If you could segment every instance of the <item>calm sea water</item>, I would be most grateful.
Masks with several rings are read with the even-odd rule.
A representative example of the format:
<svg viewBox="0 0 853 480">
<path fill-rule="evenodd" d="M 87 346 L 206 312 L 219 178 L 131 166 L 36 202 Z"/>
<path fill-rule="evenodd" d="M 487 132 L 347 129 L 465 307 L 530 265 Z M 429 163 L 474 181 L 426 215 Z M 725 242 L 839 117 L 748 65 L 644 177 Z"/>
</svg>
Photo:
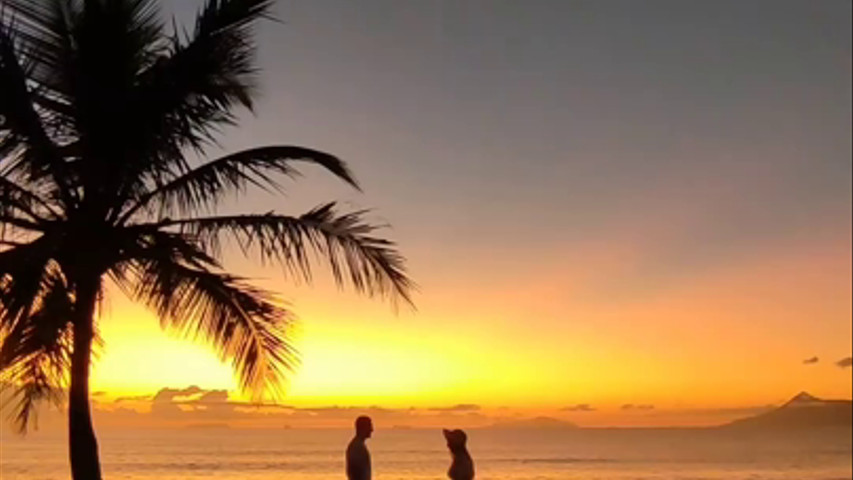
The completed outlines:
<svg viewBox="0 0 853 480">
<path fill-rule="evenodd" d="M 853 478 L 851 431 L 802 435 L 737 434 L 711 430 L 628 430 L 514 431 L 469 430 L 469 446 L 477 466 L 478 480 L 847 480 Z M 196 479 L 259 480 L 325 480 L 344 479 L 342 454 L 350 432 L 334 430 L 220 430 L 162 430 L 99 433 L 104 474 L 107 480 Z M 376 480 L 436 480 L 444 478 L 450 460 L 438 430 L 380 430 L 370 442 Z M 0 445 L 0 479 L 5 480 L 67 480 L 69 476 L 63 435 L 38 434 L 22 439 L 4 431 Z"/>
</svg>

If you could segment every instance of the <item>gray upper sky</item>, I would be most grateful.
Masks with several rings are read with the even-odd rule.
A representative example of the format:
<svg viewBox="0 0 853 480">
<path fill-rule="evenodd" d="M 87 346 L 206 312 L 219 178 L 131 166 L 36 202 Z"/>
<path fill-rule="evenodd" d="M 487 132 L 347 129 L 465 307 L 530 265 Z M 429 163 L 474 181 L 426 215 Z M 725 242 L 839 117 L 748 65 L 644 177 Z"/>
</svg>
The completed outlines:
<svg viewBox="0 0 853 480">
<path fill-rule="evenodd" d="M 354 196 L 319 179 L 294 187 L 292 200 L 304 206 L 332 195 L 370 206 L 396 226 L 406 245 L 455 251 L 474 238 L 482 246 L 513 250 L 513 244 L 557 245 L 611 233 L 610 224 L 633 224 L 642 216 L 685 228 L 650 258 L 656 273 L 691 268 L 692 263 L 726 261 L 806 228 L 849 228 L 851 180 L 851 4 L 847 1 L 401 1 L 290 1 L 276 5 L 281 24 L 267 23 L 261 29 L 262 102 L 256 116 L 225 138 L 229 148 L 257 143 L 292 142 L 324 149 L 348 159 L 366 187 L 366 196 Z"/>
</svg>

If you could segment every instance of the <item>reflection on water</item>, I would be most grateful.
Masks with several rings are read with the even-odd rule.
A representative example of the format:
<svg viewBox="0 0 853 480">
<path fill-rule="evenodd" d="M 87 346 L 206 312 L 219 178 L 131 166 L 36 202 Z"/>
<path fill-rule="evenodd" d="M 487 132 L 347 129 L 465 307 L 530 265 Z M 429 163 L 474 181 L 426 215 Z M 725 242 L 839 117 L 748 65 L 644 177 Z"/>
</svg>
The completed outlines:
<svg viewBox="0 0 853 480">
<path fill-rule="evenodd" d="M 709 430 L 620 430 L 520 431 L 469 430 L 469 447 L 476 462 L 480 480 L 799 480 L 848 480 L 853 478 L 851 435 L 850 430 L 795 435 L 749 434 Z M 100 433 L 103 468 L 107 480 L 178 479 L 317 480 L 343 477 L 343 451 L 351 432 L 343 430 L 155 430 Z M 439 430 L 379 430 L 371 442 L 376 480 L 435 480 L 443 477 L 450 461 Z M 0 445 L 0 477 L 4 480 L 65 480 L 69 478 L 64 435 L 37 433 L 22 439 L 4 431 Z"/>
</svg>

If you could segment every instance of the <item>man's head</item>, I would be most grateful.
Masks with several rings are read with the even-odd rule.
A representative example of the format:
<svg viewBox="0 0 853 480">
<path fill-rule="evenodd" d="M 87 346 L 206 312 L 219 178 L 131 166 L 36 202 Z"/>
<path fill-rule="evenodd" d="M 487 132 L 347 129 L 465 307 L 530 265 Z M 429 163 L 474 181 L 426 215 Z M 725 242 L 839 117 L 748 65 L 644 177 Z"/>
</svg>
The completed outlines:
<svg viewBox="0 0 853 480">
<path fill-rule="evenodd" d="M 355 424 L 356 436 L 363 438 L 370 438 L 372 434 L 373 430 L 372 420 L 366 416 L 361 416 L 356 419 Z"/>
</svg>

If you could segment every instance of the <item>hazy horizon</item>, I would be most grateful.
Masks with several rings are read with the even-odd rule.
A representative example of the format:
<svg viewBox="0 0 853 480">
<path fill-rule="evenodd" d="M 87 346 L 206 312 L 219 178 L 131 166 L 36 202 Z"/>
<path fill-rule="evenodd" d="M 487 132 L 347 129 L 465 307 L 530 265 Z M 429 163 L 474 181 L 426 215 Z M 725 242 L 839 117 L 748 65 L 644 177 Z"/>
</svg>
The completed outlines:
<svg viewBox="0 0 853 480">
<path fill-rule="evenodd" d="M 336 428 L 351 429 L 352 420 L 360 415 L 371 415 L 379 428 L 438 428 L 449 426 L 468 428 L 487 428 L 497 425 L 542 418 L 581 428 L 703 428 L 721 426 L 736 420 L 753 416 L 778 408 L 790 401 L 792 396 L 773 404 L 716 408 L 712 407 L 686 406 L 679 409 L 660 409 L 653 405 L 644 404 L 598 405 L 582 404 L 553 408 L 492 407 L 473 404 L 437 405 L 430 407 L 387 408 L 376 405 L 321 405 L 300 407 L 284 404 L 261 404 L 240 400 L 222 390 L 207 390 L 194 386 L 183 389 L 164 388 L 152 395 L 110 398 L 103 392 L 93 392 L 94 420 L 97 428 L 116 429 L 139 428 L 186 428 L 202 426 L 225 426 L 236 429 L 243 428 Z M 46 431 L 64 432 L 66 419 L 63 410 L 44 407 L 38 417 L 39 428 Z M 525 425 L 521 428 L 540 428 L 534 425 Z M 849 401 L 851 399 L 822 399 Z"/>
</svg>

